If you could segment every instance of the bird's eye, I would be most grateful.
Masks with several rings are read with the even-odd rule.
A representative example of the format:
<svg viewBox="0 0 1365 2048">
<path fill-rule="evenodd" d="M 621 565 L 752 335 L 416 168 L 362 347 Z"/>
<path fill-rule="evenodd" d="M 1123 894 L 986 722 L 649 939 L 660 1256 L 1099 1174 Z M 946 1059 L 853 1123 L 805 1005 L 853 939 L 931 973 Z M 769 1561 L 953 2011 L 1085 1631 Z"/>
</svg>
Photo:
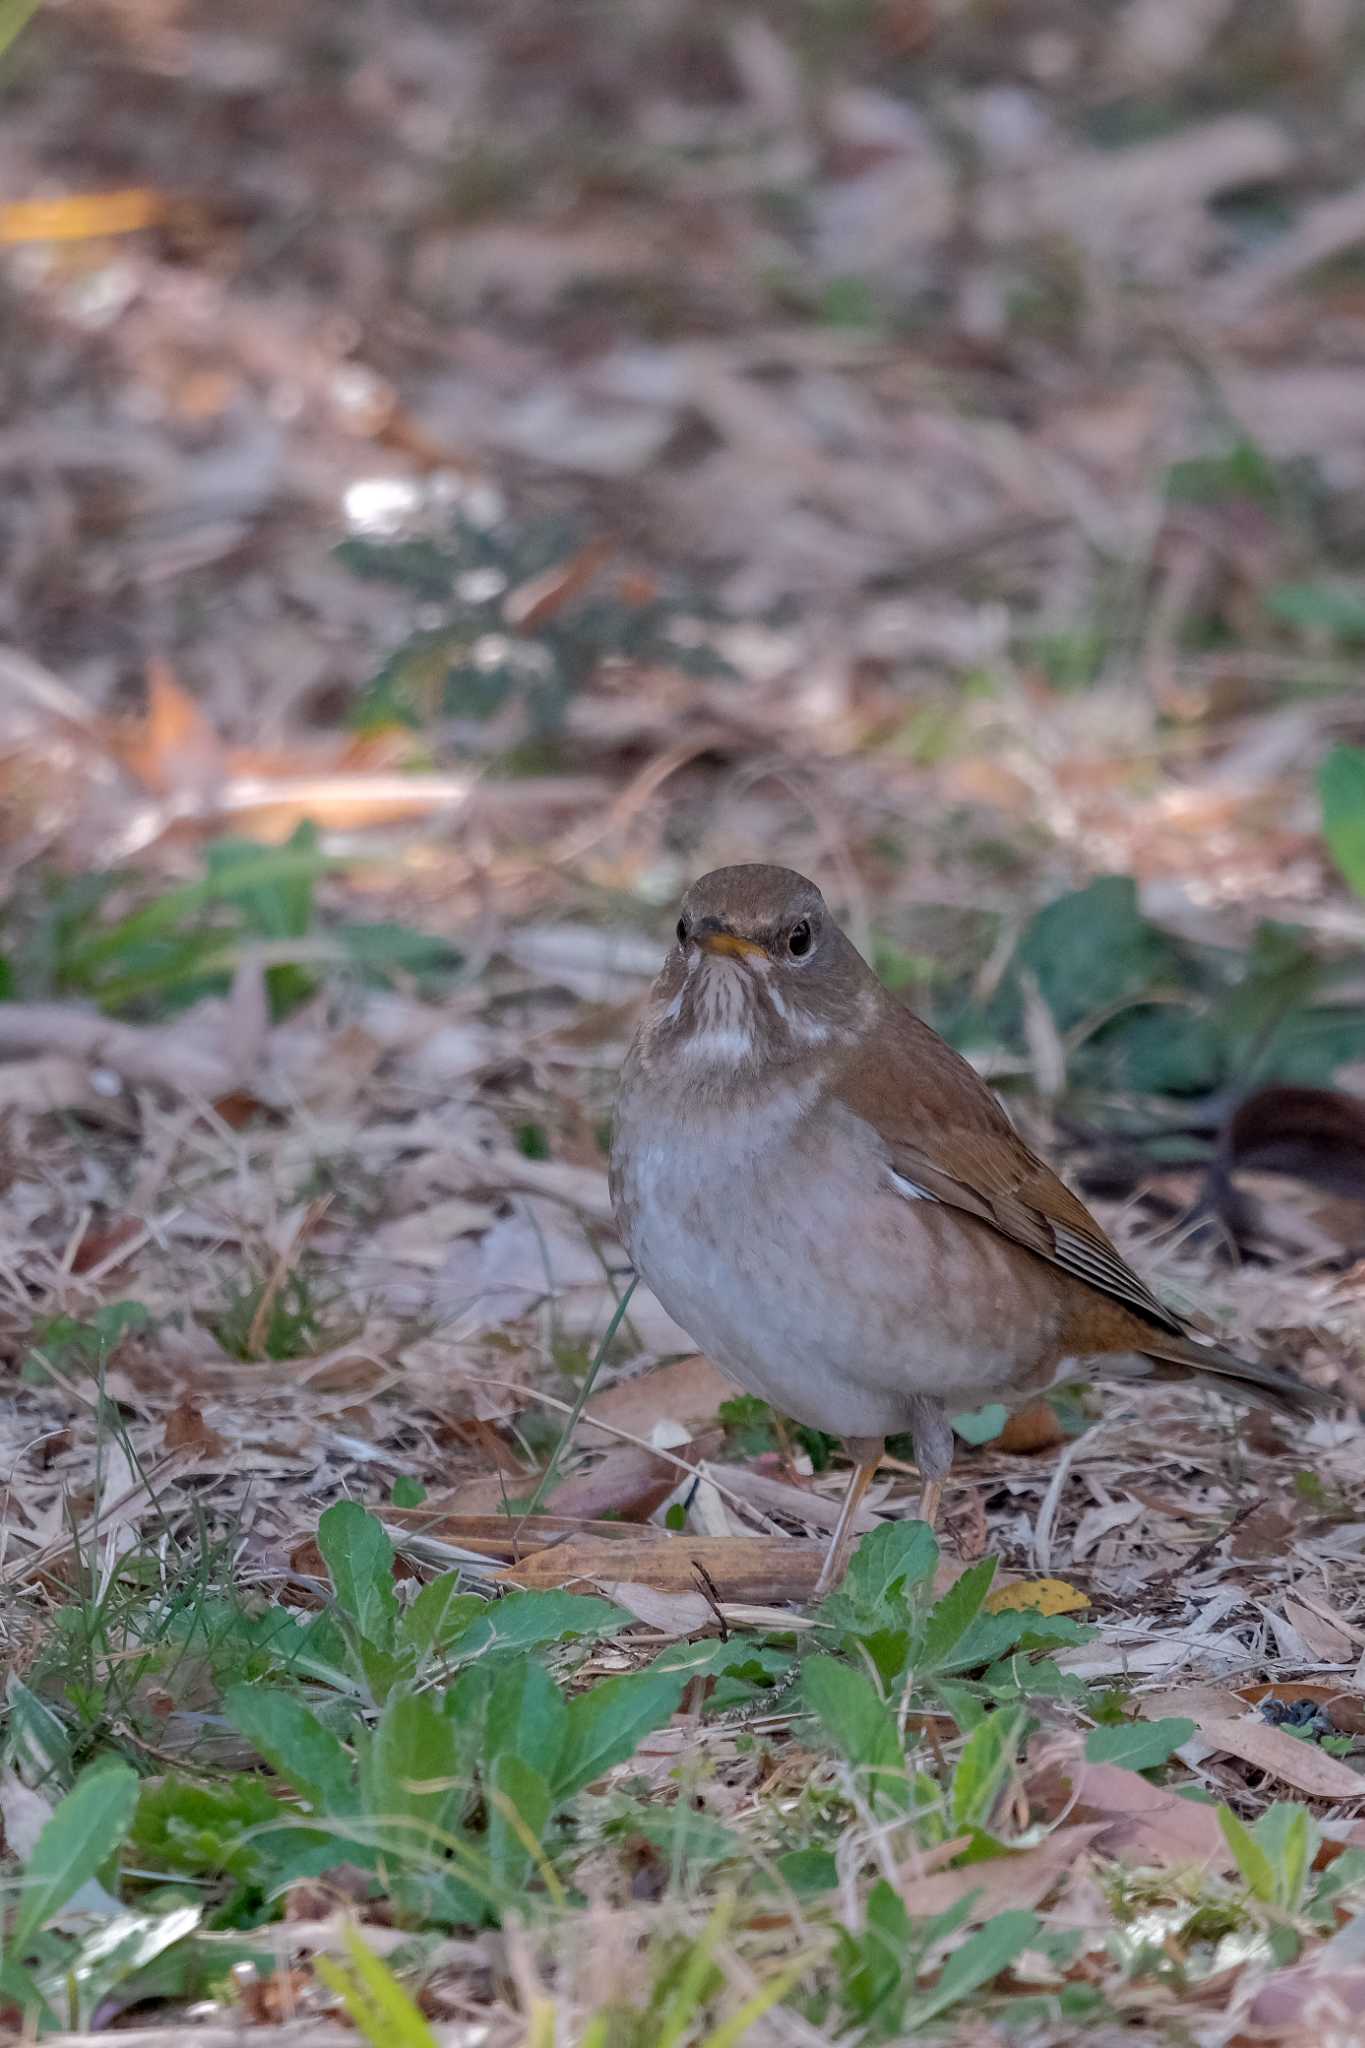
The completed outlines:
<svg viewBox="0 0 1365 2048">
<path fill-rule="evenodd" d="M 680 917 L 676 926 L 676 936 L 679 944 L 686 944 L 689 933 L 686 917 Z"/>
<path fill-rule="evenodd" d="M 802 958 L 810 952 L 813 941 L 812 929 L 809 920 L 803 919 L 794 925 L 788 936 L 787 944 L 789 954 L 796 958 Z"/>
</svg>

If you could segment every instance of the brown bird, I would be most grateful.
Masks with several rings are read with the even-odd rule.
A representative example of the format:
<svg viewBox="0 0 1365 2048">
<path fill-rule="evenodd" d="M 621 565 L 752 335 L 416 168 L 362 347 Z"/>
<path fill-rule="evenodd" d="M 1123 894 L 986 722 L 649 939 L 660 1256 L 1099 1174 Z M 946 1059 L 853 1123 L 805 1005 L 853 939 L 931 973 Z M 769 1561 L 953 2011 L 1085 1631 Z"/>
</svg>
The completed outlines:
<svg viewBox="0 0 1365 2048">
<path fill-rule="evenodd" d="M 700 1348 L 742 1385 L 802 1423 L 842 1437 L 855 1464 L 817 1590 L 841 1577 L 855 1511 L 891 1434 L 911 1432 L 923 1485 L 921 1514 L 932 1523 L 954 1445 L 949 1415 L 992 1401 L 1020 1404 L 1069 1379 L 1099 1375 L 1206 1378 L 1225 1392 L 1301 1415 L 1320 1397 L 1288 1376 L 1194 1336 L 1129 1267 L 1081 1201 L 1021 1139 L 983 1080 L 928 1026 L 884 988 L 831 917 L 817 886 L 787 868 L 757 864 L 721 868 L 696 881 L 683 902 L 674 944 L 653 987 L 622 1073 L 611 1163 L 612 1198 L 622 1238 L 641 1277 Z"/>
</svg>

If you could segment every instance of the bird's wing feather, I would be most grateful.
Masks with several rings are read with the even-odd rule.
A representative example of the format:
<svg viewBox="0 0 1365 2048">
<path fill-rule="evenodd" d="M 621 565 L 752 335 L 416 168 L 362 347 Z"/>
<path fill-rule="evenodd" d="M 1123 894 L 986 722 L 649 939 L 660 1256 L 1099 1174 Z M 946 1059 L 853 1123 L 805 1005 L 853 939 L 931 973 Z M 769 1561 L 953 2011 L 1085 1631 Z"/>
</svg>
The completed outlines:
<svg viewBox="0 0 1365 2048">
<path fill-rule="evenodd" d="M 874 1053 L 855 1052 L 845 1063 L 834 1088 L 846 1107 L 872 1124 L 881 1135 L 892 1171 L 930 1198 L 981 1220 L 1003 1235 L 1169 1331 L 1183 1333 L 1185 1325 L 1163 1305 L 1125 1261 L 1076 1195 L 1029 1149 L 974 1069 L 907 1009 L 889 1004 L 895 1015 L 876 1037 Z"/>
</svg>

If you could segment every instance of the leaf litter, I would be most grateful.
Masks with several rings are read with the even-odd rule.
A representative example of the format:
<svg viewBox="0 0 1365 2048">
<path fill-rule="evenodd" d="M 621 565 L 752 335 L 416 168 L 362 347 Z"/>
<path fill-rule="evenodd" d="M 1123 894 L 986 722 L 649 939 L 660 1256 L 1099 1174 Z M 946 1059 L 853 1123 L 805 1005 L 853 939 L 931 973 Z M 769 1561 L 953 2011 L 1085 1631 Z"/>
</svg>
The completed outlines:
<svg viewBox="0 0 1365 2048">
<path fill-rule="evenodd" d="M 1357 505 L 1364 473 L 1347 30 L 1326 9 L 1286 8 L 1282 48 L 1154 1 L 1038 29 L 881 10 L 863 27 L 757 15 L 717 27 L 677 0 L 618 63 L 540 9 L 521 28 L 339 25 L 341 63 L 318 65 L 299 24 L 247 14 L 227 37 L 190 7 L 109 11 L 86 47 L 49 13 L 7 115 L 3 291 L 23 345 L 6 352 L 0 858 L 9 978 L 0 987 L 0 1309 L 8 1758 L 63 1843 L 62 1801 L 122 1798 L 84 1776 L 109 1748 L 145 1775 L 129 1861 L 219 1885 L 169 1855 L 155 1800 L 196 1764 L 242 1774 L 276 1736 L 222 1727 L 227 1684 L 280 1678 L 258 1631 L 313 1628 L 305 1684 L 333 1807 L 290 1810 L 345 1833 L 357 1802 L 426 1825 L 455 1762 L 401 1673 L 437 1603 L 507 1585 L 480 1656 L 501 1690 L 468 1806 L 437 1813 L 459 1852 L 367 1877 L 274 1864 L 286 1911 L 232 1967 L 240 2018 L 332 2038 L 331 2015 L 406 1995 L 354 1949 L 350 1914 L 450 2038 L 547 2042 L 546 2010 L 588 2039 L 610 1982 L 622 2040 L 880 2038 L 1016 2015 L 1043 2040 L 1098 2030 L 1281 2038 L 1359 2007 L 1358 1894 L 1331 1876 L 1360 1845 L 1365 1452 L 1351 1413 L 1295 1434 L 1191 1396 L 1109 1388 L 992 1435 L 968 1417 L 946 1506 L 948 1556 L 815 1618 L 805 1610 L 838 1492 L 837 1449 L 741 1402 L 655 1304 L 636 1294 L 546 1501 L 527 1511 L 626 1278 L 606 1199 L 602 1138 L 631 1017 L 688 874 L 757 851 L 819 873 L 877 966 L 978 1062 L 1171 1300 L 1359 1403 L 1365 1314 L 1359 1210 L 1361 831 Z M 48 74 L 60 79 L 70 137 L 111 90 L 155 97 L 106 165 L 66 142 L 71 190 L 47 199 Z M 618 1603 L 585 1650 L 568 1607 L 543 1624 L 562 1692 L 503 1668 L 495 1618 L 567 1592 Z M 177 1975 L 145 1980 L 170 2017 L 147 2038 L 215 2037 L 228 1927 Z M 580 1709 L 609 1729 L 599 1790 L 553 1819 L 549 1726 Z M 375 1578 L 347 1593 L 318 1540 L 318 1513 L 365 1502 Z M 893 1455 L 864 1513 L 864 1560 L 904 1532 L 915 1475 Z M 138 1970 L 91 1957 L 70 2021 L 103 2029 Z M 246 1648 L 182 1620 L 184 1585 L 247 1601 Z M 822 1739 L 796 1683 L 819 1656 L 843 1705 Z M 61 1946 L 16 1959 L 47 1999 L 72 1980 Z M 577 1909 L 521 1923 L 506 1898 L 548 1901 L 577 1885 Z M 585 160 L 580 97 L 623 146 Z M 737 1919 L 708 1872 L 765 1882 Z M 364 1787 L 336 1730 L 376 1735 Z M 319 223 L 301 265 L 284 193 Z M 1312 157 L 1284 78 L 1314 101 Z M 678 1959 L 654 1977 L 644 1937 L 664 1933 Z M 369 234 L 374 206 L 406 214 L 404 234 Z M 96 1663 L 52 1663 L 66 1628 Z M 951 1666 L 955 1627 L 991 1657 Z"/>
</svg>

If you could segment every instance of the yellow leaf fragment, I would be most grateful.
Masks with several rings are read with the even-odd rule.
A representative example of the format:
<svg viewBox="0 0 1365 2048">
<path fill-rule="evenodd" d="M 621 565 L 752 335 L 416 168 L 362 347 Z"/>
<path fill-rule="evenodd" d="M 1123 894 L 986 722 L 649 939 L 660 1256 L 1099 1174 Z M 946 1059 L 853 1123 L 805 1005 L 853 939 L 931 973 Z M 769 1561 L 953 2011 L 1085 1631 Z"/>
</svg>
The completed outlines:
<svg viewBox="0 0 1365 2048">
<path fill-rule="evenodd" d="M 986 1611 L 993 1613 L 1009 1610 L 1030 1610 L 1049 1616 L 1082 1610 L 1090 1605 L 1089 1597 L 1064 1580 L 1053 1578 L 1042 1578 L 1012 1583 L 998 1588 L 989 1595 L 984 1604 Z"/>
</svg>

